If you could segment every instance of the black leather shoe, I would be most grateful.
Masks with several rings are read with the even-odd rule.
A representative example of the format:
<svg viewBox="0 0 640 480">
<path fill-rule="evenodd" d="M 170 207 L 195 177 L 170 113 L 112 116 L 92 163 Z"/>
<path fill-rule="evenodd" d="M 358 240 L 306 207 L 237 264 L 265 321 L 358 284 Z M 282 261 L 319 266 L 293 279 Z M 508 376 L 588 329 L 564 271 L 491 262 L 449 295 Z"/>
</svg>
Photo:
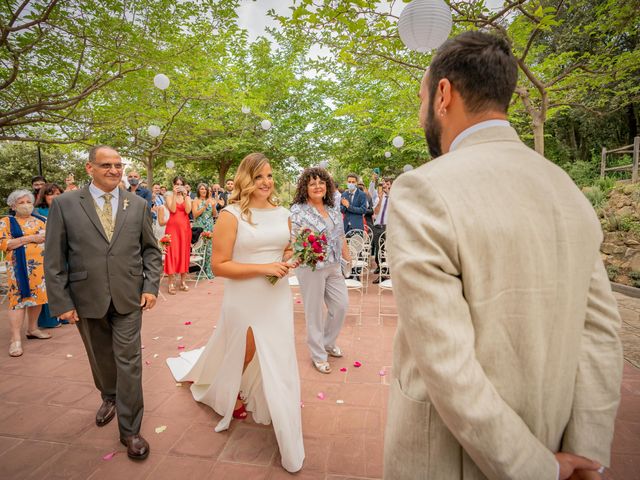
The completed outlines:
<svg viewBox="0 0 640 480">
<path fill-rule="evenodd" d="M 150 449 L 148 442 L 139 434 L 135 434 L 123 438 L 122 436 L 120 439 L 121 443 L 127 447 L 127 454 L 131 459 L 140 460 L 144 460 L 148 456 Z"/>
<path fill-rule="evenodd" d="M 378 274 L 380 273 L 380 269 L 378 266 L 378 269 L 377 267 L 373 273 L 374 274 Z"/>
<path fill-rule="evenodd" d="M 115 415 L 116 411 L 116 405 L 115 400 L 109 399 L 105 399 L 100 407 L 97 412 L 96 417 L 96 425 L 100 427 L 104 426 L 112 420 Z"/>
</svg>

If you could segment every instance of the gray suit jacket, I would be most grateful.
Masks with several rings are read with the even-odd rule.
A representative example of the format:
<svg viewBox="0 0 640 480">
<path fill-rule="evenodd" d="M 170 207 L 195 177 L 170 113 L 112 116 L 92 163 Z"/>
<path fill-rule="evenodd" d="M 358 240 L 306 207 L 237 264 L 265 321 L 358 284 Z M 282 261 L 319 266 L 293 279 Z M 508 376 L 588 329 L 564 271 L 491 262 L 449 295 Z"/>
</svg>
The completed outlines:
<svg viewBox="0 0 640 480">
<path fill-rule="evenodd" d="M 468 479 L 557 480 L 557 465 L 552 453 L 559 451 L 573 452 L 608 464 L 621 383 L 622 353 L 618 332 L 620 317 L 598 249 L 603 235 L 593 208 L 565 172 L 524 145 L 511 127 L 493 127 L 473 133 L 461 142 L 458 149 L 400 177 L 394 184 L 387 231 L 393 288 L 399 313 L 398 327 L 394 342 L 393 375 L 385 436 L 385 479 L 411 479 L 446 480 Z"/>
<path fill-rule="evenodd" d="M 76 308 L 80 318 L 100 318 L 105 315 L 111 301 L 119 314 L 126 314 L 140 308 L 140 299 L 143 291 L 157 295 L 162 264 L 161 251 L 153 234 L 151 216 L 145 200 L 121 189 L 113 237 L 109 243 L 96 211 L 94 202 L 88 187 L 58 196 L 52 204 L 48 217 L 45 250 L 45 272 L 50 310 L 54 316 Z M 125 209 L 125 198 L 129 202 Z"/>
</svg>

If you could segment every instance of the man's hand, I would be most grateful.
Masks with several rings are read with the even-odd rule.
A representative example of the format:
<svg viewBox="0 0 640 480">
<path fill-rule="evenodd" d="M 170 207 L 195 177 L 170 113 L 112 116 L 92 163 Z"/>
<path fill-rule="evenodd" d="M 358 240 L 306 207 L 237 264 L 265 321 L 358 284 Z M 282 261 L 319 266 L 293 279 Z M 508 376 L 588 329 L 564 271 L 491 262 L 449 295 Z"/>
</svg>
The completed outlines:
<svg viewBox="0 0 640 480">
<path fill-rule="evenodd" d="M 141 297 L 140 307 L 141 306 L 143 311 L 149 310 L 153 308 L 155 306 L 157 297 L 154 295 L 150 293 L 143 293 Z"/>
<path fill-rule="evenodd" d="M 346 198 L 342 198 L 341 203 L 345 208 L 349 208 L 350 203 L 349 202 Z"/>
<path fill-rule="evenodd" d="M 71 324 L 74 324 L 80 320 L 75 309 L 66 312 L 57 317 L 61 320 L 67 321 Z"/>
<path fill-rule="evenodd" d="M 554 455 L 560 466 L 559 480 L 574 479 L 599 479 L 600 477 L 598 472 L 601 467 L 599 463 L 584 457 L 568 453 L 561 452 Z M 595 474 L 598 476 L 581 476 L 587 474 Z"/>
</svg>

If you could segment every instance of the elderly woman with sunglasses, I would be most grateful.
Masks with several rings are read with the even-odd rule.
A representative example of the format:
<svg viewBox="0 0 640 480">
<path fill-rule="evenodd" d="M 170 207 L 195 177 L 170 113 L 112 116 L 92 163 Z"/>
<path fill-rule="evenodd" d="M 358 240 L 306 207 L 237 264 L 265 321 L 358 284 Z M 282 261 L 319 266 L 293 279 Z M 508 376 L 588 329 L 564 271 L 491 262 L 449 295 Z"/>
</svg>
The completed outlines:
<svg viewBox="0 0 640 480">
<path fill-rule="evenodd" d="M 326 374 L 331 372 L 328 356 L 343 357 L 341 349 L 335 343 L 342 327 L 348 307 L 348 293 L 340 265 L 341 256 L 350 261 L 350 255 L 345 238 L 342 217 L 334 207 L 334 184 L 328 172 L 324 168 L 306 168 L 300 177 L 291 209 L 292 239 L 296 236 L 301 228 L 308 228 L 320 234 L 324 234 L 327 239 L 327 251 L 323 262 L 314 270 L 305 266 L 298 267 L 296 272 L 303 298 L 307 331 L 307 342 L 314 367 L 320 372 Z M 327 310 L 326 317 L 323 311 L 323 303 Z"/>
<path fill-rule="evenodd" d="M 23 354 L 21 334 L 25 316 L 28 318 L 27 339 L 48 339 L 52 336 L 37 329 L 37 321 L 43 304 L 47 304 L 47 297 L 44 276 L 44 244 L 45 220 L 34 212 L 34 195 L 26 190 L 16 190 L 9 195 L 7 202 L 10 208 L 15 212 L 15 216 L 8 216 L 0 219 L 0 251 L 7 252 L 8 268 L 8 280 L 9 318 L 11 325 L 11 339 L 9 356 L 17 357 Z"/>
</svg>

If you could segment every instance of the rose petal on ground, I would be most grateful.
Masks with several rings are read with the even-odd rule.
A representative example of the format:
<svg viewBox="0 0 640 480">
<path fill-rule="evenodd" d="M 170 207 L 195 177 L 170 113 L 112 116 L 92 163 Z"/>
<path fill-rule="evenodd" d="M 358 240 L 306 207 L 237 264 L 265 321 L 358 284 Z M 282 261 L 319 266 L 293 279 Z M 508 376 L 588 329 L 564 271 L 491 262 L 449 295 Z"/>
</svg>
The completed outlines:
<svg viewBox="0 0 640 480">
<path fill-rule="evenodd" d="M 153 358 L 158 358 L 159 354 L 155 354 L 154 353 Z"/>
<path fill-rule="evenodd" d="M 301 304 L 302 302 L 300 300 L 296 300 L 295 304 L 296 303 L 297 304 Z"/>
<path fill-rule="evenodd" d="M 325 394 L 323 392 L 320 392 L 317 394 L 317 398 L 321 399 L 319 400 L 324 400 L 325 398 Z"/>
<path fill-rule="evenodd" d="M 151 365 L 151 362 L 147 360 L 146 362 L 145 360 L 145 365 Z"/>
<path fill-rule="evenodd" d="M 300 407 L 303 408 L 304 408 L 304 402 L 301 401 L 300 403 Z"/>
<path fill-rule="evenodd" d="M 117 451 L 116 451 L 109 453 L 105 455 L 104 455 L 102 459 L 106 461 L 111 460 L 117 453 Z"/>
<path fill-rule="evenodd" d="M 191 321 L 188 321 L 184 322 L 184 325 L 191 325 L 192 323 Z"/>
<path fill-rule="evenodd" d="M 141 349 L 144 349 L 145 347 L 145 345 L 141 345 Z"/>
<path fill-rule="evenodd" d="M 347 372 L 347 368 L 345 367 L 343 367 L 339 369 L 341 370 L 339 371 L 343 372 Z"/>
<path fill-rule="evenodd" d="M 167 429 L 167 426 L 165 425 L 163 425 L 156 428 L 155 427 L 155 431 L 158 435 L 159 434 L 163 432 Z"/>
<path fill-rule="evenodd" d="M 176 383 L 176 387 L 181 387 L 182 385 L 182 383 Z"/>
<path fill-rule="evenodd" d="M 175 340 L 179 341 L 183 339 L 185 337 L 181 336 L 179 336 L 175 338 L 177 339 Z"/>
<path fill-rule="evenodd" d="M 383 369 L 379 371 L 378 374 L 380 376 L 384 376 L 386 375 L 386 371 Z"/>
<path fill-rule="evenodd" d="M 157 336 L 152 338 L 153 340 L 157 340 L 161 337 Z"/>
<path fill-rule="evenodd" d="M 336 400 L 336 404 L 344 404 L 344 400 Z"/>
<path fill-rule="evenodd" d="M 177 349 L 178 348 L 179 349 L 183 349 L 186 347 L 183 345 L 178 345 Z"/>
<path fill-rule="evenodd" d="M 355 361 L 353 365 L 354 365 L 354 367 L 358 368 L 362 366 L 362 363 L 358 361 Z"/>
<path fill-rule="evenodd" d="M 67 353 L 66 358 L 71 358 L 74 356 L 72 354 L 68 354 Z"/>
</svg>

